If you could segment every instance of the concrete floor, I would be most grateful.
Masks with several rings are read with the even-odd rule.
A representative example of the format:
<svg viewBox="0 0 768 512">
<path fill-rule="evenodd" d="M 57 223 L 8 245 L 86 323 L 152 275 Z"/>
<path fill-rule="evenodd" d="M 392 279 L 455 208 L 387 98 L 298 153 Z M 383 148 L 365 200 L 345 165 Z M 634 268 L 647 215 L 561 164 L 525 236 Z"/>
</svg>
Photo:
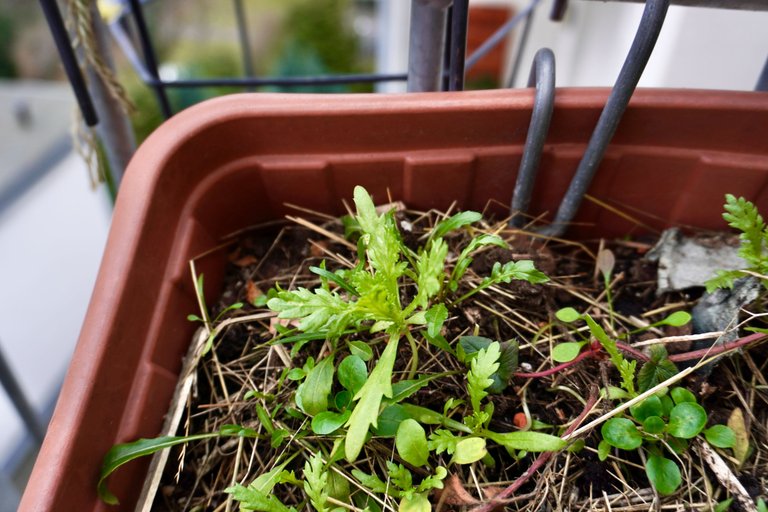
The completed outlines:
<svg viewBox="0 0 768 512">
<path fill-rule="evenodd" d="M 33 83 L 0 83 L 0 203 L 0 348 L 28 399 L 42 421 L 47 422 L 76 341 L 95 279 L 110 223 L 111 208 L 105 187 L 91 190 L 85 165 L 71 150 L 69 135 L 74 105 L 72 94 L 67 84 Z M 0 390 L 0 512 L 15 511 L 37 448 L 5 393 Z"/>
</svg>

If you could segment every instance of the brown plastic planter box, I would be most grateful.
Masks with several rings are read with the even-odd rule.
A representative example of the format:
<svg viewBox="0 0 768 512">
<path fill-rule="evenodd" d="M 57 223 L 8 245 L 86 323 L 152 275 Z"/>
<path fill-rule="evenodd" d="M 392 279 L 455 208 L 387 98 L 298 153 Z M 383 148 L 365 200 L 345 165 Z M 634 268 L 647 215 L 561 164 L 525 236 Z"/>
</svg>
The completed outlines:
<svg viewBox="0 0 768 512">
<path fill-rule="evenodd" d="M 236 95 L 204 103 L 174 117 L 149 138 L 133 159 L 119 195 L 107 248 L 88 313 L 48 434 L 22 501 L 22 511 L 76 510 L 84 511 L 109 509 L 97 500 L 95 489 L 101 460 L 112 444 L 158 434 L 194 327 L 185 317 L 197 308 L 188 270 L 188 259 L 215 246 L 226 233 L 287 214 L 286 202 L 331 213 L 342 213 L 341 198 L 350 198 L 354 185 L 363 184 L 381 201 L 390 194 L 417 209 L 447 207 L 454 199 L 461 208 L 483 209 L 490 200 L 508 204 L 530 116 L 532 93 L 529 89 L 464 93 L 380 96 Z M 636 92 L 589 193 L 629 211 L 645 211 L 641 219 L 655 229 L 672 223 L 722 229 L 721 210 L 724 192 L 744 195 L 768 210 L 768 94 L 691 91 L 643 90 Z M 555 210 L 606 99 L 607 90 L 560 90 L 533 202 L 535 213 Z M 585 200 L 574 233 L 581 237 L 625 235 L 633 225 Z M 133 509 L 148 463 L 138 461 L 118 471 L 110 486 L 123 501 L 120 510 Z M 224 265 L 224 255 L 213 255 L 198 267 L 206 276 L 206 293 L 216 296 Z"/>
</svg>

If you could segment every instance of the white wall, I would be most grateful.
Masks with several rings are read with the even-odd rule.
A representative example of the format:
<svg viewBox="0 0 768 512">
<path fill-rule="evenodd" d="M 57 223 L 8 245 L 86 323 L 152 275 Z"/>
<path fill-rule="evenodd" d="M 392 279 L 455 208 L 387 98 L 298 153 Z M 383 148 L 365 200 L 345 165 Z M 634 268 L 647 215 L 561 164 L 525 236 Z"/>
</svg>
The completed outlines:
<svg viewBox="0 0 768 512">
<path fill-rule="evenodd" d="M 768 12 L 671 6 L 656 47 L 640 82 L 640 86 L 752 90 L 768 55 Z M 559 22 L 549 21 L 549 13 L 554 0 L 542 0 L 535 11 L 529 40 L 523 55 L 515 86 L 525 86 L 533 56 L 540 47 L 550 47 L 557 58 L 557 86 L 613 86 L 633 39 L 643 10 L 643 3 L 633 3 L 575 0 L 569 2 L 565 18 Z M 409 21 L 409 0 L 379 0 L 379 10 L 383 16 L 378 27 L 381 43 L 379 72 L 404 72 L 407 68 L 407 44 Z M 521 9 L 529 4 L 529 0 L 471 0 L 471 4 L 506 3 Z M 403 90 L 397 84 L 380 88 L 388 92 Z M 520 37 L 518 29 L 512 38 Z"/>
<path fill-rule="evenodd" d="M 669 10 L 656 47 L 640 82 L 641 87 L 671 87 L 752 90 L 768 54 L 768 12 L 762 12 L 671 6 Z M 574 0 L 570 2 L 564 19 L 559 22 L 550 21 L 548 17 L 553 0 L 543 0 L 537 10 L 516 85 L 523 86 L 535 51 L 544 45 L 552 48 L 557 59 L 557 86 L 606 86 L 613 85 L 633 39 L 643 11 L 643 4 Z M 527 5 L 527 0 L 512 0 L 519 7 Z"/>
</svg>

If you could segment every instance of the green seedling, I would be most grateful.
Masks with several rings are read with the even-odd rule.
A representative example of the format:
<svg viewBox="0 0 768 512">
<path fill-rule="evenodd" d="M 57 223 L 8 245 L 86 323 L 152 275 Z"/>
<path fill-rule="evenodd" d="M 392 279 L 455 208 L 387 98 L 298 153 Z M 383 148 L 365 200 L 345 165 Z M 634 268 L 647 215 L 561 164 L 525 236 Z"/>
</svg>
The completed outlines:
<svg viewBox="0 0 768 512">
<path fill-rule="evenodd" d="M 612 418 L 603 424 L 601 430 L 602 440 L 598 447 L 599 459 L 605 460 L 613 448 L 629 451 L 644 448 L 647 453 L 645 467 L 648 480 L 661 495 L 673 494 L 679 487 L 682 481 L 680 469 L 673 457 L 667 457 L 664 453 L 682 454 L 688 447 L 689 441 L 702 433 L 711 445 L 721 448 L 732 448 L 735 443 L 735 433 L 726 425 L 715 425 L 706 429 L 707 413 L 697 402 L 695 396 L 684 387 L 671 388 L 669 394 L 651 396 L 630 409 L 630 415 Z"/>
<path fill-rule="evenodd" d="M 267 303 L 269 308 L 279 313 L 279 318 L 300 320 L 299 329 L 306 333 L 319 333 L 335 345 L 338 339 L 352 331 L 384 332 L 387 337 L 386 345 L 362 386 L 353 394 L 350 415 L 345 424 L 346 429 L 344 450 L 348 460 L 354 461 L 362 449 L 370 428 L 375 428 L 384 399 L 393 397 L 392 374 L 400 340 L 406 338 L 411 348 L 411 364 L 408 379 L 412 381 L 418 367 L 418 343 L 410 330 L 415 326 L 424 326 L 430 343 L 441 345 L 440 329 L 447 316 L 447 306 L 439 300 L 445 292 L 447 278 L 449 291 L 464 274 L 474 252 L 484 245 L 505 245 L 501 239 L 493 235 L 482 235 L 472 240 L 462 252 L 456 267 L 448 275 L 446 267 L 447 245 L 443 238 L 447 233 L 477 221 L 481 218 L 476 212 L 463 212 L 441 222 L 432 231 L 425 246 L 414 254 L 403 247 L 392 211 L 378 215 L 372 200 L 363 187 L 356 187 L 354 193 L 356 211 L 354 231 L 359 233 L 360 260 L 354 269 L 346 269 L 329 272 L 323 269 L 315 269 L 324 284 L 313 291 L 302 287 L 292 291 L 279 290 Z M 543 283 L 548 277 L 535 269 L 531 260 L 495 264 L 490 276 L 454 302 L 460 302 L 473 294 L 494 284 L 519 279 Z M 409 304 L 401 304 L 400 287 L 406 283 L 415 285 L 416 294 Z M 306 412 L 323 412 L 321 403 Z M 337 291 L 329 288 L 330 281 L 339 287 Z"/>
<path fill-rule="evenodd" d="M 739 256 L 745 260 L 747 267 L 742 270 L 721 270 L 712 278 L 705 283 L 707 291 L 711 293 L 718 288 L 732 288 L 735 280 L 748 275 L 759 275 L 765 287 L 768 286 L 766 275 L 768 275 L 768 228 L 754 204 L 742 197 L 737 198 L 730 194 L 726 194 L 723 218 L 727 221 L 728 225 L 740 231 L 740 247 L 738 252 Z"/>
</svg>

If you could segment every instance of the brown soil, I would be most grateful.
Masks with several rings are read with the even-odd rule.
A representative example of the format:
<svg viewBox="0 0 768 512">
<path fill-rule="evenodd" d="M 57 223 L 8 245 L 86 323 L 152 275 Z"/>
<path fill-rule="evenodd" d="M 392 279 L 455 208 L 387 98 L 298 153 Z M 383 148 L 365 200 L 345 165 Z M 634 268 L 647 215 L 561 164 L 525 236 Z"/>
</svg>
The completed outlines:
<svg viewBox="0 0 768 512">
<path fill-rule="evenodd" d="M 307 426 L 307 418 L 293 405 L 291 380 L 284 380 L 285 368 L 301 368 L 307 358 L 327 355 L 329 346 L 324 339 L 303 344 L 287 366 L 292 345 L 270 345 L 284 328 L 262 321 L 232 325 L 216 341 L 214 350 L 199 366 L 192 399 L 178 434 L 215 431 L 225 424 L 239 424 L 256 430 L 258 438 L 222 437 L 177 448 L 169 460 L 155 510 L 225 510 L 228 495 L 222 491 L 234 482 L 246 484 L 273 467 L 285 450 L 303 453 L 288 466 L 300 479 L 306 455 L 314 451 L 330 452 L 333 439 L 321 439 L 311 435 L 277 445 L 278 434 L 269 435 L 257 414 L 257 407 L 272 412 L 276 430 L 291 432 Z M 452 297 L 456 298 L 489 273 L 494 262 L 530 259 L 553 280 L 543 286 L 517 281 L 487 289 L 452 309 L 442 334 L 453 347 L 460 336 L 475 333 L 499 341 L 518 341 L 520 372 L 542 371 L 555 366 L 548 354 L 555 341 L 578 341 L 572 329 L 554 320 L 556 310 L 569 306 L 589 313 L 606 327 L 610 324 L 603 279 L 595 270 L 598 241 L 579 243 L 556 242 L 509 230 L 502 233 L 510 248 L 483 250 L 474 260 L 467 281 Z M 728 496 L 694 452 L 684 456 L 686 476 L 683 491 L 659 501 L 650 488 L 638 452 L 621 452 L 601 463 L 595 453 L 600 437 L 598 428 L 583 436 L 585 447 L 579 451 L 559 453 L 515 494 L 523 498 L 507 504 L 509 510 L 589 510 L 611 506 L 613 510 L 648 510 L 652 503 L 662 503 L 676 510 L 707 509 Z M 246 305 L 231 316 L 240 316 L 266 310 L 249 303 L 277 285 L 284 289 L 317 287 L 321 280 L 307 269 L 325 260 L 330 271 L 356 260 L 356 252 L 305 227 L 289 225 L 243 237 L 231 253 L 224 290 L 212 316 L 238 300 Z M 733 470 L 753 496 L 766 492 L 768 465 L 765 458 L 768 418 L 768 390 L 765 385 L 767 351 L 764 344 L 748 351 L 746 357 L 727 358 L 706 380 L 694 377 L 683 383 L 699 395 L 712 423 L 725 423 L 735 407 L 745 411 L 757 453 Z M 554 426 L 541 431 L 555 434 L 583 411 L 583 401 L 595 386 L 618 385 L 619 377 L 608 361 L 592 358 L 544 378 L 513 378 L 504 393 L 490 396 L 495 410 L 489 429 L 504 433 L 516 430 L 512 417 L 526 410 L 534 420 Z M 656 266 L 643 258 L 653 240 L 604 242 L 615 258 L 611 290 L 617 336 L 629 331 L 631 321 L 655 322 L 676 310 L 690 310 L 702 289 L 656 295 Z M 441 462 L 474 499 L 484 500 L 526 472 L 535 455 L 514 458 L 501 447 L 488 444 L 496 465 L 451 466 L 447 455 Z M 441 411 L 449 398 L 466 398 L 465 364 L 423 341 L 419 346 L 420 375 L 446 371 L 463 372 L 437 379 L 407 400 L 411 403 Z M 354 467 L 386 479 L 382 462 L 397 457 L 391 438 L 373 438 Z M 438 221 L 438 215 L 398 214 L 400 220 L 409 220 L 414 230 L 403 234 L 404 243 L 415 251 L 423 241 L 419 234 Z M 298 486 L 279 485 L 275 491 L 286 505 L 309 510 L 305 495 Z M 687 328 L 665 327 L 630 337 L 628 343 L 648 338 L 689 334 Z M 404 378 L 412 355 L 403 339 L 395 366 L 394 381 Z M 472 231 L 464 229 L 446 237 L 455 256 L 468 241 Z M 355 334 L 354 339 L 368 341 L 377 354 L 383 347 L 382 336 Z M 586 420 L 590 421 L 616 406 L 609 401 L 602 401 Z M 319 222 L 325 229 L 344 234 L 339 221 Z M 444 498 L 441 510 L 463 509 Z M 339 362 L 348 352 L 342 342 L 335 359 Z M 402 301 L 406 304 L 415 290 L 404 288 Z M 426 474 L 422 468 L 410 468 L 417 480 Z M 340 470 L 347 475 L 350 467 L 339 461 Z M 688 350 L 684 342 L 669 350 Z"/>
</svg>

